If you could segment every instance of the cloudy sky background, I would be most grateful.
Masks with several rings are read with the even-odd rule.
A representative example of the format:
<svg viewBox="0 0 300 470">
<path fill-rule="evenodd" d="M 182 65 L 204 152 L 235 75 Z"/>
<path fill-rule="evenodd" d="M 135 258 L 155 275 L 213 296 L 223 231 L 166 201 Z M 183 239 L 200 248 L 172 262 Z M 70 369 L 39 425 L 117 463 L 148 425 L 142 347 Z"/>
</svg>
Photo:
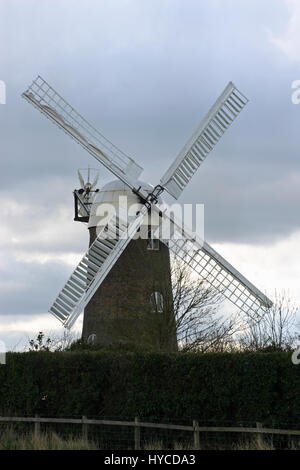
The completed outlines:
<svg viewBox="0 0 300 470">
<path fill-rule="evenodd" d="M 154 184 L 158 181 L 229 80 L 233 82 L 251 101 L 208 158 L 181 198 L 182 203 L 205 203 L 205 238 L 226 258 L 258 287 L 272 297 L 275 289 L 289 289 L 292 298 L 300 305 L 300 213 L 299 209 L 300 193 L 300 105 L 292 104 L 292 81 L 300 79 L 300 3 L 296 0 L 129 0 L 1 0 L 0 5 L 0 77 L 7 85 L 7 105 L 0 105 L 1 171 L 0 199 L 2 210 L 0 234 L 0 338 L 10 348 L 22 348 L 29 337 L 41 330 L 62 331 L 59 323 L 46 312 L 87 247 L 88 237 L 86 226 L 73 222 L 73 188 L 78 187 L 77 169 L 99 164 L 88 154 L 25 102 L 20 95 L 39 73 L 105 135 L 145 168 L 143 179 Z M 112 179 L 110 174 L 100 166 L 100 185 Z M 80 319 L 75 328 L 80 331 Z"/>
</svg>

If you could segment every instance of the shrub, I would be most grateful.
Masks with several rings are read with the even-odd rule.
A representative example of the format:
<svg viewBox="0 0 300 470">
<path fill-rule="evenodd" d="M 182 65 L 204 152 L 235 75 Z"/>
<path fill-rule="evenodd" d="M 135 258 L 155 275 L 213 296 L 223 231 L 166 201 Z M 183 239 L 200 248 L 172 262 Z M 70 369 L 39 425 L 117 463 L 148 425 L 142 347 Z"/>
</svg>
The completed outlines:
<svg viewBox="0 0 300 470">
<path fill-rule="evenodd" d="M 262 353 L 224 353 L 220 354 L 180 353 L 166 354 L 123 351 L 84 351 L 77 352 L 49 352 L 45 351 L 7 354 L 7 364 L 0 367 L 0 411 L 2 415 L 35 415 L 58 417 L 77 416 L 132 418 L 137 417 L 173 422 L 189 422 L 193 419 L 208 423 L 237 423 L 241 422 L 254 423 L 259 421 L 266 425 L 275 426 L 284 423 L 299 423 L 300 409 L 299 399 L 300 385 L 300 367 L 292 364 L 290 354 L 282 352 Z"/>
</svg>

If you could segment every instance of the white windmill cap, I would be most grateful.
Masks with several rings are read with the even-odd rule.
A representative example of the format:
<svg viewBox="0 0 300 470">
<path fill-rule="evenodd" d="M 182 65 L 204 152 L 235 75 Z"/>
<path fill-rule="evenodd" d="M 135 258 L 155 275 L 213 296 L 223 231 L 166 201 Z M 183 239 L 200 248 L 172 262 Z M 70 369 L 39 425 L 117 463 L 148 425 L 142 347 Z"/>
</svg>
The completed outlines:
<svg viewBox="0 0 300 470">
<path fill-rule="evenodd" d="M 132 192 L 132 191 L 124 182 L 119 179 L 116 179 L 105 184 L 100 190 L 100 192 L 115 191 L 120 191 L 124 190 L 125 191 Z M 151 184 L 138 180 L 136 184 L 147 190 L 152 191 L 154 188 Z"/>
<path fill-rule="evenodd" d="M 142 206 L 140 198 L 124 183 L 120 180 L 113 180 L 104 185 L 99 191 L 96 196 L 91 207 L 90 216 L 88 226 L 89 228 L 94 227 L 102 227 L 101 220 L 103 218 L 104 204 L 111 205 L 116 208 L 124 207 L 129 208 L 134 206 L 139 210 Z M 138 185 L 142 187 L 147 192 L 152 192 L 154 188 L 151 184 L 141 181 L 137 181 Z M 163 203 L 160 197 L 158 203 Z"/>
</svg>

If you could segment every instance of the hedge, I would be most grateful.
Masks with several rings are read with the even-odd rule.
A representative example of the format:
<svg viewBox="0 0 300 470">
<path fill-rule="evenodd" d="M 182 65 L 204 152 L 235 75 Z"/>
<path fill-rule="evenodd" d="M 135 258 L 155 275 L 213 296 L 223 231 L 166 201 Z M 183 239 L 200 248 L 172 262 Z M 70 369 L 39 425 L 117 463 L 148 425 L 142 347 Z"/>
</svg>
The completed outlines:
<svg viewBox="0 0 300 470">
<path fill-rule="evenodd" d="M 273 353 L 239 353 L 217 354 L 179 353 L 175 354 L 137 353 L 115 353 L 103 352 L 42 352 L 8 353 L 6 365 L 0 366 L 0 415 L 31 416 L 35 414 L 51 417 L 69 417 L 86 415 L 90 417 L 112 417 L 120 419 L 131 419 L 137 416 L 151 420 L 182 422 L 198 419 L 200 423 L 236 424 L 261 422 L 270 426 L 288 424 L 299 425 L 300 409 L 300 366 L 292 365 L 290 353 L 279 352 Z"/>
</svg>

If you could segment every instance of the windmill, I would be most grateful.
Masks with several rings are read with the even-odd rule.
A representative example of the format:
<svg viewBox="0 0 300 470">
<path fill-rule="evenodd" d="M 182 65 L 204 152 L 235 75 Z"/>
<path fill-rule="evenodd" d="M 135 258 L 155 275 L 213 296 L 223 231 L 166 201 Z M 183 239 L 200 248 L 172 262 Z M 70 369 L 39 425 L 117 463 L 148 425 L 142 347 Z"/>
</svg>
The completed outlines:
<svg viewBox="0 0 300 470">
<path fill-rule="evenodd" d="M 254 318 L 273 304 L 270 300 L 210 246 L 207 242 L 200 239 L 179 221 L 176 220 L 167 208 L 162 211 L 159 202 L 160 195 L 165 191 L 177 199 L 207 156 L 248 102 L 247 98 L 230 82 L 204 118 L 200 125 L 156 186 L 152 187 L 140 182 L 139 177 L 143 170 L 137 163 L 109 141 L 86 120 L 51 87 L 42 77 L 38 76 L 22 95 L 30 103 L 71 137 L 109 170 L 119 180 L 106 189 L 111 192 L 116 186 L 119 191 L 126 190 L 128 194 L 134 195 L 140 202 L 139 210 L 129 218 L 113 215 L 101 229 L 100 233 L 94 230 L 91 236 L 89 248 L 58 295 L 49 310 L 66 328 L 70 328 L 84 309 L 89 307 L 89 303 L 105 284 L 116 265 L 120 264 L 137 234 L 141 230 L 146 216 L 149 212 L 156 214 L 159 221 L 158 226 L 153 238 L 159 237 L 159 243 L 171 252 L 176 253 L 195 275 L 199 276 L 215 289 L 222 292 L 224 296 L 241 310 Z M 96 320 L 90 315 L 90 324 L 86 327 L 89 331 L 84 334 L 94 339 L 93 324 Z M 172 228 L 167 244 L 161 229 L 165 223 Z M 151 299 L 159 308 L 160 300 L 155 291 Z M 102 237 L 104 229 L 107 237 Z M 80 198 L 84 206 L 84 200 Z"/>
</svg>

